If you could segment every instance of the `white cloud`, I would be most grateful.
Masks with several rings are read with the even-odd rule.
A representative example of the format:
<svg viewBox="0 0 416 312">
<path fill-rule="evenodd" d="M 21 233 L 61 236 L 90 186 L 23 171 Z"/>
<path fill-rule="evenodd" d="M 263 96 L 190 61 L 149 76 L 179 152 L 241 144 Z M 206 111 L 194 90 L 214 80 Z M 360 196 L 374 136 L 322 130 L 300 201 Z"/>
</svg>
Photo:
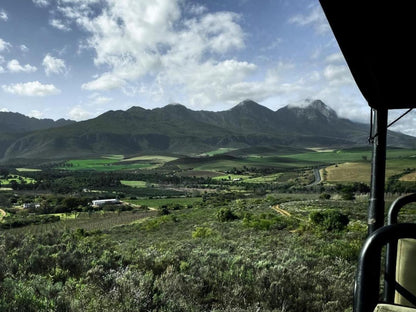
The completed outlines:
<svg viewBox="0 0 416 312">
<path fill-rule="evenodd" d="M 37 68 L 28 64 L 24 65 L 25 66 L 20 65 L 19 61 L 15 59 L 9 61 L 7 65 L 8 70 L 13 73 L 21 73 L 19 72 L 29 73 L 37 71 Z"/>
<path fill-rule="evenodd" d="M 71 29 L 70 27 L 65 24 L 60 20 L 56 19 L 53 19 L 49 21 L 49 24 L 53 27 L 60 30 L 65 31 L 70 31 Z"/>
<path fill-rule="evenodd" d="M 389 129 L 393 131 L 398 131 L 412 136 L 416 136 L 416 129 L 414 126 L 416 123 L 416 112 L 412 111 L 401 119 L 390 128 Z M 398 117 L 403 114 L 406 110 L 391 110 L 390 112 L 389 122 L 391 122 Z"/>
<path fill-rule="evenodd" d="M 49 5 L 49 0 L 32 0 L 34 4 L 40 7 L 45 7 Z"/>
<path fill-rule="evenodd" d="M 79 105 L 77 105 L 70 110 L 68 114 L 71 119 L 78 121 L 87 119 L 91 117 L 92 115 L 92 114 L 84 109 Z"/>
<path fill-rule="evenodd" d="M 4 10 L 0 10 L 0 20 L 2 21 L 6 21 L 8 20 L 8 16 L 6 12 Z"/>
<path fill-rule="evenodd" d="M 6 108 L 0 108 L 0 112 L 10 112 L 10 110 Z"/>
<path fill-rule="evenodd" d="M 0 38 L 0 52 L 4 51 L 10 48 L 11 46 L 11 44 L 7 42 Z"/>
<path fill-rule="evenodd" d="M 6 85 L 2 85 L 3 91 L 9 93 L 17 95 L 26 96 L 41 96 L 39 97 L 45 96 L 59 94 L 60 90 L 51 84 L 43 84 L 38 81 L 32 81 L 34 82 L 20 83 Z"/>
<path fill-rule="evenodd" d="M 162 96 L 170 89 L 178 90 L 196 103 L 195 99 L 202 96 L 217 101 L 230 98 L 227 94 L 233 85 L 242 83 L 257 70 L 257 66 L 251 63 L 237 60 L 226 56 L 230 53 L 245 47 L 245 34 L 238 23 L 240 16 L 231 12 L 208 13 L 203 6 L 183 6 L 180 0 L 161 0 L 157 1 L 133 0 L 120 1 L 107 0 L 107 8 L 97 15 L 92 14 L 85 6 L 80 9 L 80 1 L 67 0 L 68 4 L 77 2 L 77 6 L 61 5 L 60 10 L 71 22 L 75 22 L 90 34 L 86 44 L 96 52 L 94 63 L 99 67 L 104 67 L 107 71 L 94 80 L 84 83 L 81 87 L 86 90 L 97 91 L 128 87 L 155 92 Z M 185 18 L 182 10 L 189 9 Z M 258 85 L 248 84 L 257 90 Z M 87 1 L 81 1 L 85 5 Z"/>
<path fill-rule="evenodd" d="M 353 84 L 354 82 L 350 71 L 347 65 L 334 65 L 330 64 L 325 67 L 325 68 L 323 72 L 324 77 L 328 80 L 329 84 L 334 85 L 336 85 Z"/>
<path fill-rule="evenodd" d="M 88 97 L 90 100 L 92 104 L 100 105 L 103 104 L 113 101 L 111 100 L 113 99 L 108 97 L 102 96 L 98 93 L 93 93 Z"/>
<path fill-rule="evenodd" d="M 42 119 L 44 115 L 43 114 L 43 113 L 37 110 L 33 110 L 27 115 L 30 117 L 36 118 L 38 119 Z"/>
<path fill-rule="evenodd" d="M 19 46 L 19 47 L 21 51 L 25 53 L 29 51 L 29 49 L 26 45 L 22 44 Z"/>
<path fill-rule="evenodd" d="M 0 68 L 0 74 L 5 72 L 5 70 L 1 65 Z"/>
<path fill-rule="evenodd" d="M 307 14 L 299 14 L 294 16 L 289 19 L 289 23 L 294 24 L 301 26 L 312 26 L 317 34 L 324 34 L 330 31 L 330 27 L 323 12 L 321 7 L 318 5 L 316 6 L 312 6 Z"/>
<path fill-rule="evenodd" d="M 65 63 L 66 62 L 62 59 L 56 58 L 52 56 L 48 53 L 44 58 L 42 64 L 44 68 L 46 75 L 48 76 L 52 74 L 63 74 L 65 73 L 67 69 Z"/>
<path fill-rule="evenodd" d="M 119 78 L 115 75 L 109 73 L 105 73 L 107 74 L 104 74 L 98 78 L 90 82 L 86 83 L 81 86 L 84 90 L 94 91 L 98 91 L 109 90 L 122 87 L 126 83 L 123 79 Z"/>
<path fill-rule="evenodd" d="M 328 63 L 345 63 L 345 59 L 342 53 L 340 52 L 336 53 L 335 53 L 328 55 L 325 59 L 325 61 Z"/>
</svg>

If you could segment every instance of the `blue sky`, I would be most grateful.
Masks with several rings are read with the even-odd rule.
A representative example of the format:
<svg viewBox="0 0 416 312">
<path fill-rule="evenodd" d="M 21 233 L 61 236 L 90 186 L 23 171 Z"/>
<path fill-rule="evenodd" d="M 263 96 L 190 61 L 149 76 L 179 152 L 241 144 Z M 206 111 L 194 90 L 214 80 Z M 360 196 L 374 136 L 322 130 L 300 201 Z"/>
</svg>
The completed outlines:
<svg viewBox="0 0 416 312">
<path fill-rule="evenodd" d="M 161 107 L 171 103 L 180 103 L 194 110 L 227 110 L 245 99 L 251 99 L 274 110 L 288 104 L 302 105 L 306 99 L 321 99 L 343 117 L 362 122 L 368 122 L 370 110 L 355 84 L 317 0 L 136 0 L 1 0 L 0 5 L 0 110 L 16 112 L 39 118 L 86 120 L 109 110 L 126 109 L 134 105 L 148 108 Z M 411 123 L 416 117 L 410 114 L 395 129 L 416 135 Z"/>
</svg>

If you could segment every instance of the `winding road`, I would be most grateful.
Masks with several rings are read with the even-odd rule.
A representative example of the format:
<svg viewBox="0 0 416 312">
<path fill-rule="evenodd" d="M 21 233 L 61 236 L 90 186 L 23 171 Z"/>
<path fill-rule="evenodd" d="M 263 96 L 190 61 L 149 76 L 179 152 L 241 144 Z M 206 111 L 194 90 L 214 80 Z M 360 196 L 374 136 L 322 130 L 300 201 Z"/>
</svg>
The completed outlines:
<svg viewBox="0 0 416 312">
<path fill-rule="evenodd" d="M 314 178 L 315 178 L 314 182 L 313 182 L 307 186 L 314 186 L 318 184 L 322 181 L 320 173 L 320 168 L 314 168 L 313 170 L 314 174 Z"/>
</svg>

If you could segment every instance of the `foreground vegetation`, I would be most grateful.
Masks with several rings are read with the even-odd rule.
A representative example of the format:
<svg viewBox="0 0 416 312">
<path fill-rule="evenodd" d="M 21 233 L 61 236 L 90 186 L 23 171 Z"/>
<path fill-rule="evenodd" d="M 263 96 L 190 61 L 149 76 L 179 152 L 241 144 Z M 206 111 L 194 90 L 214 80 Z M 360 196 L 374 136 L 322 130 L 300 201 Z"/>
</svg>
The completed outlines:
<svg viewBox="0 0 416 312">
<path fill-rule="evenodd" d="M 349 226 L 341 222 L 339 227 L 327 227 L 324 221 L 309 220 L 310 211 L 323 211 L 333 206 L 330 202 L 310 200 L 299 204 L 308 206 L 295 210 L 290 208 L 290 196 L 284 199 L 276 197 L 224 200 L 214 196 L 196 207 L 171 210 L 152 217 L 143 215 L 139 222 L 133 222 L 120 226 L 105 226 L 91 230 L 85 230 L 79 221 L 77 230 L 52 228 L 30 234 L 24 231 L 4 232 L 0 235 L 1 288 L 0 310 L 5 311 L 145 311 L 153 310 L 170 311 L 297 311 L 343 311 L 350 307 L 353 275 L 357 253 L 363 236 L 363 228 L 360 209 L 350 210 L 354 205 L 337 204 L 345 207 L 342 211 L 349 211 L 349 215 L 342 213 L 343 217 L 354 219 Z M 269 207 L 288 200 L 286 207 L 291 216 L 285 216 L 277 213 Z"/>
<path fill-rule="evenodd" d="M 113 155 L 97 160 L 77 160 L 39 165 L 22 164 L 0 168 L 1 189 L 0 196 L 0 311 L 334 311 L 350 311 L 352 303 L 352 290 L 357 257 L 366 233 L 366 216 L 369 183 L 356 177 L 368 165 L 367 150 L 307 152 L 301 154 L 263 155 L 253 153 L 242 155 L 235 149 L 218 149 L 203 157 L 143 156 L 125 158 L 121 155 Z M 391 170 L 387 179 L 387 191 L 397 193 L 415 191 L 414 168 L 410 165 L 414 151 L 393 150 L 390 154 Z M 90 205 L 94 199 L 117 198 L 121 203 L 101 206 Z M 414 210 L 404 210 L 403 218 L 414 221 Z M 323 180 L 318 185 L 313 184 L 318 168 Z M 338 155 L 336 161 L 330 155 Z M 394 199 L 389 197 L 387 205 Z"/>
</svg>

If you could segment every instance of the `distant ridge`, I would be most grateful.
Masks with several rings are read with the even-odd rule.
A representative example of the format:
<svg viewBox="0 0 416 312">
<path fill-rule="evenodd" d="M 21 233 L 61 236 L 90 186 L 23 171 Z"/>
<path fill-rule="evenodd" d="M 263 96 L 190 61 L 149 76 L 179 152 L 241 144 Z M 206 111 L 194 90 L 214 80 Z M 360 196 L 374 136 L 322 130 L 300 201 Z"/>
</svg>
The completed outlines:
<svg viewBox="0 0 416 312">
<path fill-rule="evenodd" d="M 55 158 L 82 157 L 106 154 L 171 153 L 198 154 L 221 147 L 246 148 L 258 146 L 290 146 L 295 148 L 318 147 L 353 147 L 367 144 L 369 126 L 338 117 L 334 110 L 319 100 L 310 101 L 301 107 L 288 105 L 275 112 L 251 100 L 245 100 L 228 110 L 217 112 L 191 110 L 180 104 L 170 104 L 162 108 L 148 109 L 133 107 L 125 111 L 109 111 L 95 118 L 81 122 L 62 121 L 63 126 L 57 127 L 57 123 L 52 123 L 50 127 L 14 136 L 18 131 L 5 139 L 5 147 L 0 156 L 5 159 L 24 158 Z M 416 147 L 416 138 L 395 132 L 389 132 L 388 143 L 393 146 L 404 147 Z M 6 131 L 0 131 L 4 136 Z"/>
<path fill-rule="evenodd" d="M 31 117 L 28 117 L 19 113 L 9 112 L 0 112 L 0 159 L 4 154 L 8 147 L 21 137 L 25 136 L 25 135 L 34 131 L 39 130 L 59 127 L 69 125 L 75 123 L 75 121 L 62 119 L 55 121 L 51 119 L 39 119 Z"/>
<path fill-rule="evenodd" d="M 0 112 L 0 133 L 17 133 L 27 132 L 44 129 L 58 127 L 68 125 L 76 122 L 75 121 L 62 119 L 55 121 L 51 119 L 39 119 L 31 117 L 28 117 L 19 113 L 9 112 Z"/>
</svg>

